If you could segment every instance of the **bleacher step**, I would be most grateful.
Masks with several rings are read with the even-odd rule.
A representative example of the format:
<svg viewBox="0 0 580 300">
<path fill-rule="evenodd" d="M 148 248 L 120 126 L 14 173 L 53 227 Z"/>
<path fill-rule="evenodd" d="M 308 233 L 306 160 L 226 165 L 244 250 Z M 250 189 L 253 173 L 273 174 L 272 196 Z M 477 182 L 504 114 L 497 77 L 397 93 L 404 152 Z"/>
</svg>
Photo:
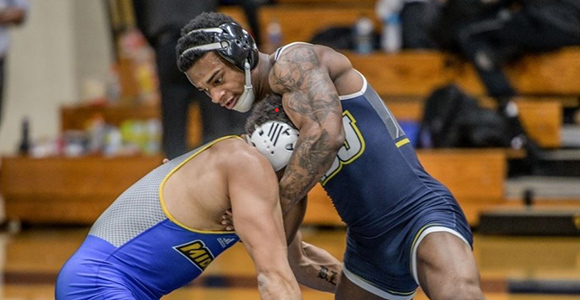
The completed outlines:
<svg viewBox="0 0 580 300">
<path fill-rule="evenodd" d="M 504 185 L 505 199 L 523 199 L 526 191 L 531 191 L 533 199 L 544 199 L 561 200 L 578 199 L 578 203 L 580 206 L 580 178 L 574 177 L 537 176 L 523 176 L 519 177 L 507 179 Z"/>
<path fill-rule="evenodd" d="M 580 209 L 558 208 L 544 208 L 524 207 L 522 208 L 504 208 L 483 212 L 480 216 L 479 225 L 476 231 L 480 234 L 499 235 L 543 236 L 580 236 Z"/>
<path fill-rule="evenodd" d="M 564 124 L 561 129 L 561 146 L 564 148 L 580 148 L 580 125 L 575 125 Z"/>
<path fill-rule="evenodd" d="M 536 165 L 535 171 L 535 175 L 566 177 L 580 177 L 580 149 L 560 149 L 554 150 L 544 151 Z M 580 189 L 580 183 L 578 185 Z"/>
</svg>

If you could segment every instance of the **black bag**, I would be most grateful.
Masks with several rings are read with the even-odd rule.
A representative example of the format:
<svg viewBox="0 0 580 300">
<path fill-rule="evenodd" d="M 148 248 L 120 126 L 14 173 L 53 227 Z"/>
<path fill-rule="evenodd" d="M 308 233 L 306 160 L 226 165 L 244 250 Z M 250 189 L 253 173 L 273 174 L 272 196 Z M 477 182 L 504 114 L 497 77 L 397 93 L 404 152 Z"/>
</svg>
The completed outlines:
<svg viewBox="0 0 580 300">
<path fill-rule="evenodd" d="M 434 91 L 426 100 L 423 119 L 420 126 L 418 148 L 452 148 L 510 147 L 510 136 L 506 119 L 493 110 L 479 106 L 477 100 L 471 97 L 454 85 L 448 85 Z"/>
</svg>

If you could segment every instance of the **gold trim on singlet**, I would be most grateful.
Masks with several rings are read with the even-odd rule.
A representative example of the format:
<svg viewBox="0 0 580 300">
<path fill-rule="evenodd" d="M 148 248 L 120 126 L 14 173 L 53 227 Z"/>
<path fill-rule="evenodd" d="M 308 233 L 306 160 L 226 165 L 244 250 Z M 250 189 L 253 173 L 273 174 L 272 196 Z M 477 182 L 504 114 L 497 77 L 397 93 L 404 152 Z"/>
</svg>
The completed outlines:
<svg viewBox="0 0 580 300">
<path fill-rule="evenodd" d="M 399 148 L 404 145 L 410 143 L 410 140 L 407 138 L 405 138 L 397 142 L 396 143 L 396 147 Z"/>
</svg>

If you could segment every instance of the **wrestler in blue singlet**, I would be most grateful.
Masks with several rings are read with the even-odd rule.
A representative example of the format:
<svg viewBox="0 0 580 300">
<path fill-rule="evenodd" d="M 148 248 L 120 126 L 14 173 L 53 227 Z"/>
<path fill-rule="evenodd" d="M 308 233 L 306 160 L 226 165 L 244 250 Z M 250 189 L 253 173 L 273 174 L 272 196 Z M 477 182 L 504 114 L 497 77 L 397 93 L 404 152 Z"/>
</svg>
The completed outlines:
<svg viewBox="0 0 580 300">
<path fill-rule="evenodd" d="M 168 178 L 184 164 L 218 141 L 216 140 L 205 147 L 194 150 L 160 166 L 141 179 L 122 194 L 115 201 L 96 221 L 82 245 L 65 264 L 59 273 L 56 285 L 56 299 L 73 299 L 77 300 L 90 299 L 158 299 L 176 289 L 183 286 L 199 276 L 212 260 L 240 239 L 233 232 L 201 231 L 186 227 L 171 217 L 165 208 L 163 197 L 163 187 Z"/>
<path fill-rule="evenodd" d="M 385 104 L 361 74 L 364 82 L 361 91 L 355 94 L 340 96 L 343 113 L 343 123 L 345 130 L 345 145 L 339 150 L 334 162 L 321 181 L 348 230 L 346 253 L 344 257 L 344 273 L 351 281 L 367 291 L 387 299 L 402 300 L 412 299 L 418 285 L 415 262 L 417 245 L 428 233 L 440 231 L 450 232 L 471 245 L 472 235 L 466 219 L 458 204 L 448 189 L 432 177 L 423 169 L 409 140 Z M 276 61 L 285 47 L 279 49 L 275 55 Z"/>
</svg>

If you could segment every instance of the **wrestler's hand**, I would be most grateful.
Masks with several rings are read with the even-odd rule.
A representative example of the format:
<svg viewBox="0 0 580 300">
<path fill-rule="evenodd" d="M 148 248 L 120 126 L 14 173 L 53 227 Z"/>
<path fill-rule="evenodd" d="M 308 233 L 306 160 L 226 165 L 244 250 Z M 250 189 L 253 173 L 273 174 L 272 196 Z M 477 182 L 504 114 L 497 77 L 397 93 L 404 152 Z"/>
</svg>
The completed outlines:
<svg viewBox="0 0 580 300">
<path fill-rule="evenodd" d="M 164 158 L 162 161 L 163 164 L 167 163 L 168 161 L 169 163 L 169 159 L 168 158 Z"/>
<path fill-rule="evenodd" d="M 235 230 L 233 222 L 233 217 L 231 209 L 227 209 L 222 216 L 222 219 L 221 224 L 225 226 L 225 230 L 228 231 L 235 231 Z"/>
</svg>

